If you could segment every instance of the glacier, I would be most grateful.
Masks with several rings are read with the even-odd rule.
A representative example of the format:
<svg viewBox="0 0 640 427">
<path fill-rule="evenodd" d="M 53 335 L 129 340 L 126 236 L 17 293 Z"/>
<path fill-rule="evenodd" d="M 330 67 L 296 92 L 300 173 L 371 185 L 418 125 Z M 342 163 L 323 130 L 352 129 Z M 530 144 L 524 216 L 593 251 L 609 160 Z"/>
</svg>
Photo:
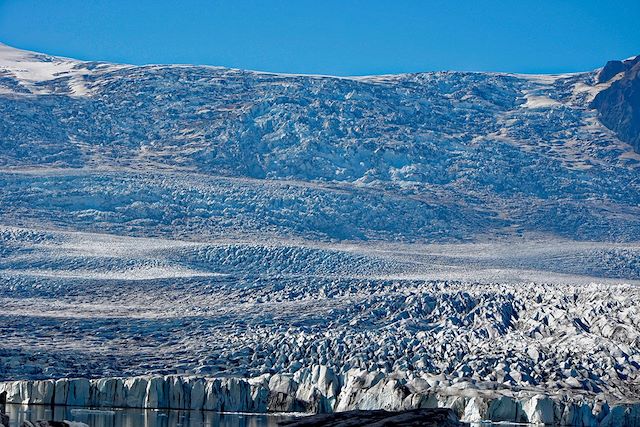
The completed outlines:
<svg viewBox="0 0 640 427">
<path fill-rule="evenodd" d="M 640 372 L 640 180 L 634 118 L 638 59 L 608 63 L 603 69 L 564 75 L 451 72 L 351 77 L 288 75 L 194 65 L 126 65 L 61 58 L 0 45 L 0 300 L 3 306 L 0 349 L 0 386 L 12 403 L 145 408 L 328 412 L 350 410 L 450 407 L 465 421 L 555 422 L 570 425 L 633 425 L 639 420 Z"/>
</svg>

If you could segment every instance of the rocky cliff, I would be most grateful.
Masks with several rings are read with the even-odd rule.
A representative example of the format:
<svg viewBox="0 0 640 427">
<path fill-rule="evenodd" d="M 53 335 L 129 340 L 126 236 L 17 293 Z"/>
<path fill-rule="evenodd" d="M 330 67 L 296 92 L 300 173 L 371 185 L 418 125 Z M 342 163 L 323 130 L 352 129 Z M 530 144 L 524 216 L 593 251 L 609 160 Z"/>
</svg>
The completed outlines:
<svg viewBox="0 0 640 427">
<path fill-rule="evenodd" d="M 598 75 L 598 82 L 603 83 L 610 83 L 609 87 L 598 93 L 591 105 L 599 111 L 599 120 L 606 126 L 617 134 L 620 139 L 632 145 L 636 151 L 640 153 L 640 56 L 623 61 L 610 61 Z"/>
</svg>

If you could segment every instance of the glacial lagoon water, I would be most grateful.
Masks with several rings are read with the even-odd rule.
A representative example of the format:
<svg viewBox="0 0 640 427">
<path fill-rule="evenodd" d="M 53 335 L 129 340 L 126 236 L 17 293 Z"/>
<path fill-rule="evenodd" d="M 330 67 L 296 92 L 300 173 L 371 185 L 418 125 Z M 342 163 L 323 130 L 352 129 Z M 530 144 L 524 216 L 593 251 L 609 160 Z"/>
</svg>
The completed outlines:
<svg viewBox="0 0 640 427">
<path fill-rule="evenodd" d="M 61 421 L 65 420 L 82 422 L 92 427 L 276 427 L 280 421 L 291 419 L 293 414 L 268 414 L 220 413 L 205 411 L 159 410 L 119 408 L 107 409 L 103 408 L 97 409 L 57 406 L 27 405 L 16 405 L 8 404 L 5 411 L 10 418 L 10 427 L 21 427 L 23 421 L 50 420 Z"/>
<path fill-rule="evenodd" d="M 92 427 L 277 427 L 280 421 L 285 421 L 304 414 L 260 414 L 238 413 L 219 413 L 210 411 L 190 410 L 164 410 L 121 408 L 106 409 L 102 408 L 97 409 L 76 407 L 8 404 L 5 411 L 10 418 L 10 427 L 21 427 L 23 421 L 50 420 L 64 421 L 63 420 L 82 422 Z M 491 426 L 508 427 L 522 427 L 522 424 L 482 422 L 484 423 L 471 423 L 469 427 L 487 427 Z"/>
</svg>

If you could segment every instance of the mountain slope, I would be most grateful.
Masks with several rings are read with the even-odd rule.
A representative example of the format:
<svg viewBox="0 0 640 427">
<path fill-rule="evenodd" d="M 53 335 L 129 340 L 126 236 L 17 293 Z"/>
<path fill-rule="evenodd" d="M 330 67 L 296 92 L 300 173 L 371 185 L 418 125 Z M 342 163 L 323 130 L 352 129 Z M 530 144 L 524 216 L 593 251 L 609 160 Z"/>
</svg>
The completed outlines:
<svg viewBox="0 0 640 427">
<path fill-rule="evenodd" d="M 603 124 L 616 132 L 619 137 L 633 146 L 636 152 L 640 152 L 640 56 L 622 61 L 610 61 L 598 75 L 598 82 L 610 82 L 610 87 L 597 94 L 591 105 L 599 111 L 599 117 Z"/>
<path fill-rule="evenodd" d="M 134 66 L 78 61 L 0 47 L 0 160 L 5 202 L 0 221 L 17 225 L 53 224 L 102 232 L 140 230 L 140 234 L 181 235 L 210 234 L 206 218 L 220 218 L 217 233 L 254 233 L 256 225 L 292 236 L 337 239 L 467 240 L 495 236 L 515 236 L 530 232 L 593 240 L 635 240 L 640 234 L 640 195 L 637 177 L 640 156 L 597 121 L 598 112 L 589 105 L 595 95 L 611 84 L 598 81 L 598 72 L 553 76 L 445 72 L 349 78 L 280 75 L 202 66 Z M 231 186 L 232 197 L 211 202 Z M 236 201 L 232 194 L 257 193 Z M 71 191 L 74 197 L 61 200 L 58 195 Z"/>
</svg>

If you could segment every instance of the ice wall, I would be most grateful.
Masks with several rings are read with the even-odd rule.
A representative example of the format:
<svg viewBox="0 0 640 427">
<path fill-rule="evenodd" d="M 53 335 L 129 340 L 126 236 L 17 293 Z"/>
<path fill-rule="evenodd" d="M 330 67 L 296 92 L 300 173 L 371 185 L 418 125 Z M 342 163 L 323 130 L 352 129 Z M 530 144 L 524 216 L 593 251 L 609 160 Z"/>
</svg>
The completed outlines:
<svg viewBox="0 0 640 427">
<path fill-rule="evenodd" d="M 0 383 L 0 392 L 7 391 L 7 403 L 105 407 L 158 408 L 208 410 L 225 412 L 270 412 L 287 411 L 320 413 L 358 409 L 383 409 L 395 411 L 410 409 L 444 407 L 453 409 L 463 421 L 474 422 L 484 420 L 579 426 L 640 426 L 640 403 L 608 403 L 599 397 L 579 395 L 550 395 L 528 391 L 489 390 L 462 386 L 441 386 L 435 381 L 418 378 L 409 379 L 403 374 L 390 375 L 353 369 L 343 375 L 337 375 L 326 366 L 314 366 L 291 375 L 275 374 L 246 379 L 240 378 L 208 378 L 184 376 L 156 376 L 125 378 L 43 380 L 39 381 L 16 381 Z"/>
</svg>

